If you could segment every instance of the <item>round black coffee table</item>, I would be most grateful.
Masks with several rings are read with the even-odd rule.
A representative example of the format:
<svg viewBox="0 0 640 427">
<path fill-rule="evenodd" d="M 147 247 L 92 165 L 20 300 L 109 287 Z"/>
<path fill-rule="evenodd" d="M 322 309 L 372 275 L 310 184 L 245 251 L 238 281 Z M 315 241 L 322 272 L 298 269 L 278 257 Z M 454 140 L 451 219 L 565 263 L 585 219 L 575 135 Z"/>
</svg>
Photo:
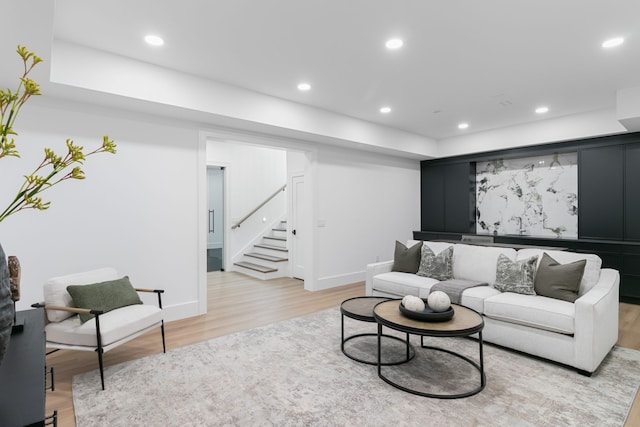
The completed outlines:
<svg viewBox="0 0 640 427">
<path fill-rule="evenodd" d="M 399 309 L 400 300 L 396 299 L 379 302 L 373 309 L 373 317 L 378 323 L 378 376 L 390 385 L 407 392 L 427 397 L 447 399 L 461 398 L 474 395 L 483 390 L 486 384 L 483 361 L 483 350 L 482 331 L 484 324 L 482 317 L 475 311 L 459 305 L 452 305 L 455 314 L 452 319 L 442 322 L 430 322 L 411 319 L 403 315 Z M 449 394 L 439 393 L 429 393 L 416 390 L 393 381 L 383 374 L 381 359 L 382 343 L 382 326 L 405 333 L 419 335 L 421 339 L 421 348 L 443 352 L 450 354 L 461 359 L 477 369 L 480 374 L 480 385 L 466 392 Z M 433 337 L 464 337 L 478 333 L 479 353 L 479 364 L 465 356 L 450 350 L 438 347 L 425 346 L 423 340 L 424 336 Z"/>
<path fill-rule="evenodd" d="M 385 297 L 364 296 L 347 299 L 340 306 L 341 316 L 341 351 L 348 357 L 358 362 L 373 365 L 377 365 L 379 362 L 376 357 L 375 353 L 371 355 L 371 359 L 367 360 L 350 354 L 345 348 L 345 343 L 353 339 L 357 339 L 365 337 L 377 337 L 377 333 L 361 333 L 349 336 L 345 338 L 345 316 L 356 320 L 371 323 L 375 323 L 376 321 L 373 316 L 373 309 L 376 305 L 390 299 Z M 382 334 L 382 338 L 390 339 L 402 342 L 405 346 L 406 350 L 403 355 L 399 360 L 388 360 L 380 364 L 387 366 L 405 363 L 412 359 L 415 354 L 413 348 L 409 342 L 409 335 L 407 332 L 405 341 L 399 337 Z M 394 357 L 387 356 L 387 359 L 399 359 Z"/>
</svg>

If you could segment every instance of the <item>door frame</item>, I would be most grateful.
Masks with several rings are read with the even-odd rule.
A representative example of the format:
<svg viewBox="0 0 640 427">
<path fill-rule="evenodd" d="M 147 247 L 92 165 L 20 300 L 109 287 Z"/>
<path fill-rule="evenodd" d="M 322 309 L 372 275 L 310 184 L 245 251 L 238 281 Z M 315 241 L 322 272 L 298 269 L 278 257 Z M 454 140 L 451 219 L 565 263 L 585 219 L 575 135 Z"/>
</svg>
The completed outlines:
<svg viewBox="0 0 640 427">
<path fill-rule="evenodd" d="M 305 239 L 300 239 L 300 242 L 296 241 L 295 244 L 290 244 L 289 266 L 290 264 L 290 277 L 297 278 L 304 280 L 306 273 L 306 259 L 299 260 L 295 249 L 300 246 L 297 245 L 302 244 L 303 259 L 305 252 Z M 295 189 L 295 179 L 301 177 L 304 185 L 304 196 L 308 196 L 306 186 L 306 176 L 303 170 L 299 170 L 295 171 L 288 171 L 288 187 L 290 188 L 288 205 L 287 210 L 287 215 L 288 219 L 294 217 L 294 213 L 296 210 L 296 200 L 294 199 Z M 301 235 L 306 237 L 309 232 L 302 219 L 295 224 L 297 230 L 302 230 Z M 295 265 L 297 261 L 303 264 L 303 277 L 296 277 L 295 272 Z M 288 221 L 287 234 L 292 236 L 294 224 Z M 304 209 L 309 207 L 305 204 Z M 291 239 L 297 239 L 297 236 Z M 307 200 L 303 199 L 303 203 Z M 300 216 L 300 218 L 304 218 L 304 216 Z"/>
</svg>

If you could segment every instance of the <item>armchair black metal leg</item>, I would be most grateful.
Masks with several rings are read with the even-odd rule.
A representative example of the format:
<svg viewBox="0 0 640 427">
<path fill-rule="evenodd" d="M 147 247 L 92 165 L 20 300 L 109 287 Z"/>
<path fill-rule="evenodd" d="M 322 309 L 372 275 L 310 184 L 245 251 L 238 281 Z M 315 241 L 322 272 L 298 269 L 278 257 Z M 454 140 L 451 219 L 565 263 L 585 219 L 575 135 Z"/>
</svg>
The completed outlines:
<svg viewBox="0 0 640 427">
<path fill-rule="evenodd" d="M 98 352 L 98 357 L 100 373 L 102 390 L 105 390 L 104 375 L 103 358 L 102 353 L 103 355 L 103 351 L 101 347 L 100 347 L 96 349 L 97 354 Z"/>
<path fill-rule="evenodd" d="M 166 353 L 165 337 L 164 322 L 162 319 L 161 324 L 161 333 L 162 337 L 163 353 Z"/>
<path fill-rule="evenodd" d="M 93 313 L 95 317 L 96 332 L 97 346 L 96 350 L 98 354 L 99 367 L 100 371 L 102 390 L 105 390 L 104 378 L 103 355 L 103 351 L 101 339 L 100 324 L 99 320 L 100 316 L 100 313 L 94 312 Z"/>
</svg>

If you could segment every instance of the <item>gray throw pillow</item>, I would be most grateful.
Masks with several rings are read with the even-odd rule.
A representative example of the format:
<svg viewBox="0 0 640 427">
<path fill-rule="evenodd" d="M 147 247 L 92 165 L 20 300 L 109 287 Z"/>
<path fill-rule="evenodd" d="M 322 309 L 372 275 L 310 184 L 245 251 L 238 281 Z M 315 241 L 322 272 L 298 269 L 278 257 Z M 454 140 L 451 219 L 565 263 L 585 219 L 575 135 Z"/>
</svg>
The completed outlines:
<svg viewBox="0 0 640 427">
<path fill-rule="evenodd" d="M 571 302 L 575 302 L 578 297 L 579 288 L 586 264 L 586 260 L 581 260 L 566 264 L 561 264 L 544 252 L 535 277 L 535 292 L 539 295 Z"/>
<path fill-rule="evenodd" d="M 436 255 L 434 253 L 427 245 L 423 244 L 421 252 L 421 258 L 419 267 L 417 273 L 417 275 L 431 278 L 442 281 L 448 280 L 453 277 L 452 264 L 453 246 L 451 246 Z"/>
<path fill-rule="evenodd" d="M 142 303 L 137 293 L 130 282 L 128 276 L 126 276 L 120 279 L 93 284 L 83 285 L 73 285 L 67 286 L 67 290 L 71 296 L 75 307 L 99 310 L 106 312 L 122 307 Z M 79 316 L 82 324 L 95 316 L 92 314 L 80 314 Z"/>
<path fill-rule="evenodd" d="M 507 256 L 500 254 L 497 261 L 496 278 L 495 289 L 504 292 L 510 292 L 531 295 L 536 295 L 534 288 L 534 280 L 538 255 L 524 260 L 514 261 L 510 260 Z"/>
<path fill-rule="evenodd" d="M 394 263 L 391 271 L 412 273 L 415 274 L 419 267 L 422 242 L 420 242 L 408 248 L 402 243 L 396 240 L 394 256 Z"/>
</svg>

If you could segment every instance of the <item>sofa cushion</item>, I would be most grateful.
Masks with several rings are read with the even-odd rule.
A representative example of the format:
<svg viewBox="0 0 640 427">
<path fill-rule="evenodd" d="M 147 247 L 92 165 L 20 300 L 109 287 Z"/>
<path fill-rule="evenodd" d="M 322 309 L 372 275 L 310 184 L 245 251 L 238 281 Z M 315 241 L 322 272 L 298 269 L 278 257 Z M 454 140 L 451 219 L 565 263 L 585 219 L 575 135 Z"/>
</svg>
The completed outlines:
<svg viewBox="0 0 640 427">
<path fill-rule="evenodd" d="M 566 264 L 560 264 L 545 252 L 538 267 L 535 280 L 535 292 L 540 295 L 563 300 L 573 302 L 578 298 L 578 293 L 580 284 L 586 264 L 586 260 L 581 260 Z"/>
<path fill-rule="evenodd" d="M 422 244 L 420 242 L 408 247 L 399 241 L 395 241 L 394 262 L 392 269 L 392 271 L 411 273 L 415 274 L 418 270 L 420 260 Z"/>
<path fill-rule="evenodd" d="M 116 280 L 84 285 L 71 285 L 66 288 L 71 296 L 75 307 L 100 310 L 106 313 L 115 309 L 130 305 L 139 304 L 143 304 L 137 293 L 131 284 L 128 275 L 124 277 Z M 94 315 L 89 313 L 82 313 L 78 316 L 83 323 L 94 317 Z"/>
<path fill-rule="evenodd" d="M 162 310 L 153 305 L 131 305 L 111 311 L 100 316 L 100 327 L 103 347 L 111 344 L 157 323 L 162 320 Z M 95 319 L 91 319 L 85 323 L 81 323 L 78 317 L 74 316 L 61 322 L 46 324 L 45 331 L 47 341 L 68 345 L 87 346 L 95 347 L 97 345 L 95 325 Z"/>
<path fill-rule="evenodd" d="M 566 301 L 540 296 L 534 296 L 507 292 L 484 299 L 484 315 L 490 318 L 503 321 L 566 334 L 572 334 L 576 331 L 574 325 L 575 313 L 575 305 Z"/>
<path fill-rule="evenodd" d="M 401 297 L 408 295 L 412 295 L 424 298 L 428 297 L 430 289 L 433 284 L 438 283 L 438 280 L 430 278 L 419 276 L 415 274 L 399 272 L 388 272 L 374 276 L 372 287 L 373 291 L 383 292 Z"/>
<path fill-rule="evenodd" d="M 485 299 L 500 294 L 501 292 L 489 286 L 478 286 L 464 290 L 461 296 L 460 301 L 461 305 L 474 310 L 482 315 L 484 312 L 484 303 Z"/>
<path fill-rule="evenodd" d="M 436 255 L 432 249 L 427 245 L 422 245 L 421 252 L 421 258 L 418 270 L 416 274 L 420 276 L 428 277 L 443 281 L 451 279 L 453 276 L 452 266 L 453 246 L 450 246 Z"/>
<path fill-rule="evenodd" d="M 492 287 L 496 280 L 496 269 L 498 256 L 502 254 L 506 256 L 511 260 L 516 260 L 516 252 L 513 248 L 491 247 L 473 245 L 455 244 L 453 258 L 453 278 L 458 279 L 486 282 Z"/>
<path fill-rule="evenodd" d="M 67 286 L 72 285 L 83 285 L 117 279 L 120 277 L 114 268 L 102 268 L 89 271 L 68 275 L 51 278 L 44 283 L 43 288 L 44 299 L 45 305 L 51 306 L 74 307 L 71 296 L 67 291 Z M 59 322 L 75 314 L 58 310 L 50 310 L 46 310 L 48 320 L 51 322 Z"/>
<path fill-rule="evenodd" d="M 504 255 L 500 254 L 497 261 L 496 274 L 496 279 L 495 288 L 500 291 L 505 292 L 511 292 L 529 295 L 535 295 L 534 286 L 534 279 L 538 257 L 536 256 L 527 259 L 516 261 L 512 261 Z"/>
<path fill-rule="evenodd" d="M 564 251 L 533 249 L 520 249 L 517 254 L 517 259 L 525 259 L 535 255 L 539 256 L 539 262 L 541 261 L 544 251 L 555 260 L 562 264 L 566 264 L 581 260 L 586 260 L 585 270 L 582 278 L 580 282 L 579 296 L 583 295 L 595 286 L 599 281 L 602 264 L 601 258 L 594 254 L 587 254 Z M 454 266 L 454 275 L 455 273 L 455 264 Z M 455 262 L 455 253 L 454 260 Z"/>
</svg>

